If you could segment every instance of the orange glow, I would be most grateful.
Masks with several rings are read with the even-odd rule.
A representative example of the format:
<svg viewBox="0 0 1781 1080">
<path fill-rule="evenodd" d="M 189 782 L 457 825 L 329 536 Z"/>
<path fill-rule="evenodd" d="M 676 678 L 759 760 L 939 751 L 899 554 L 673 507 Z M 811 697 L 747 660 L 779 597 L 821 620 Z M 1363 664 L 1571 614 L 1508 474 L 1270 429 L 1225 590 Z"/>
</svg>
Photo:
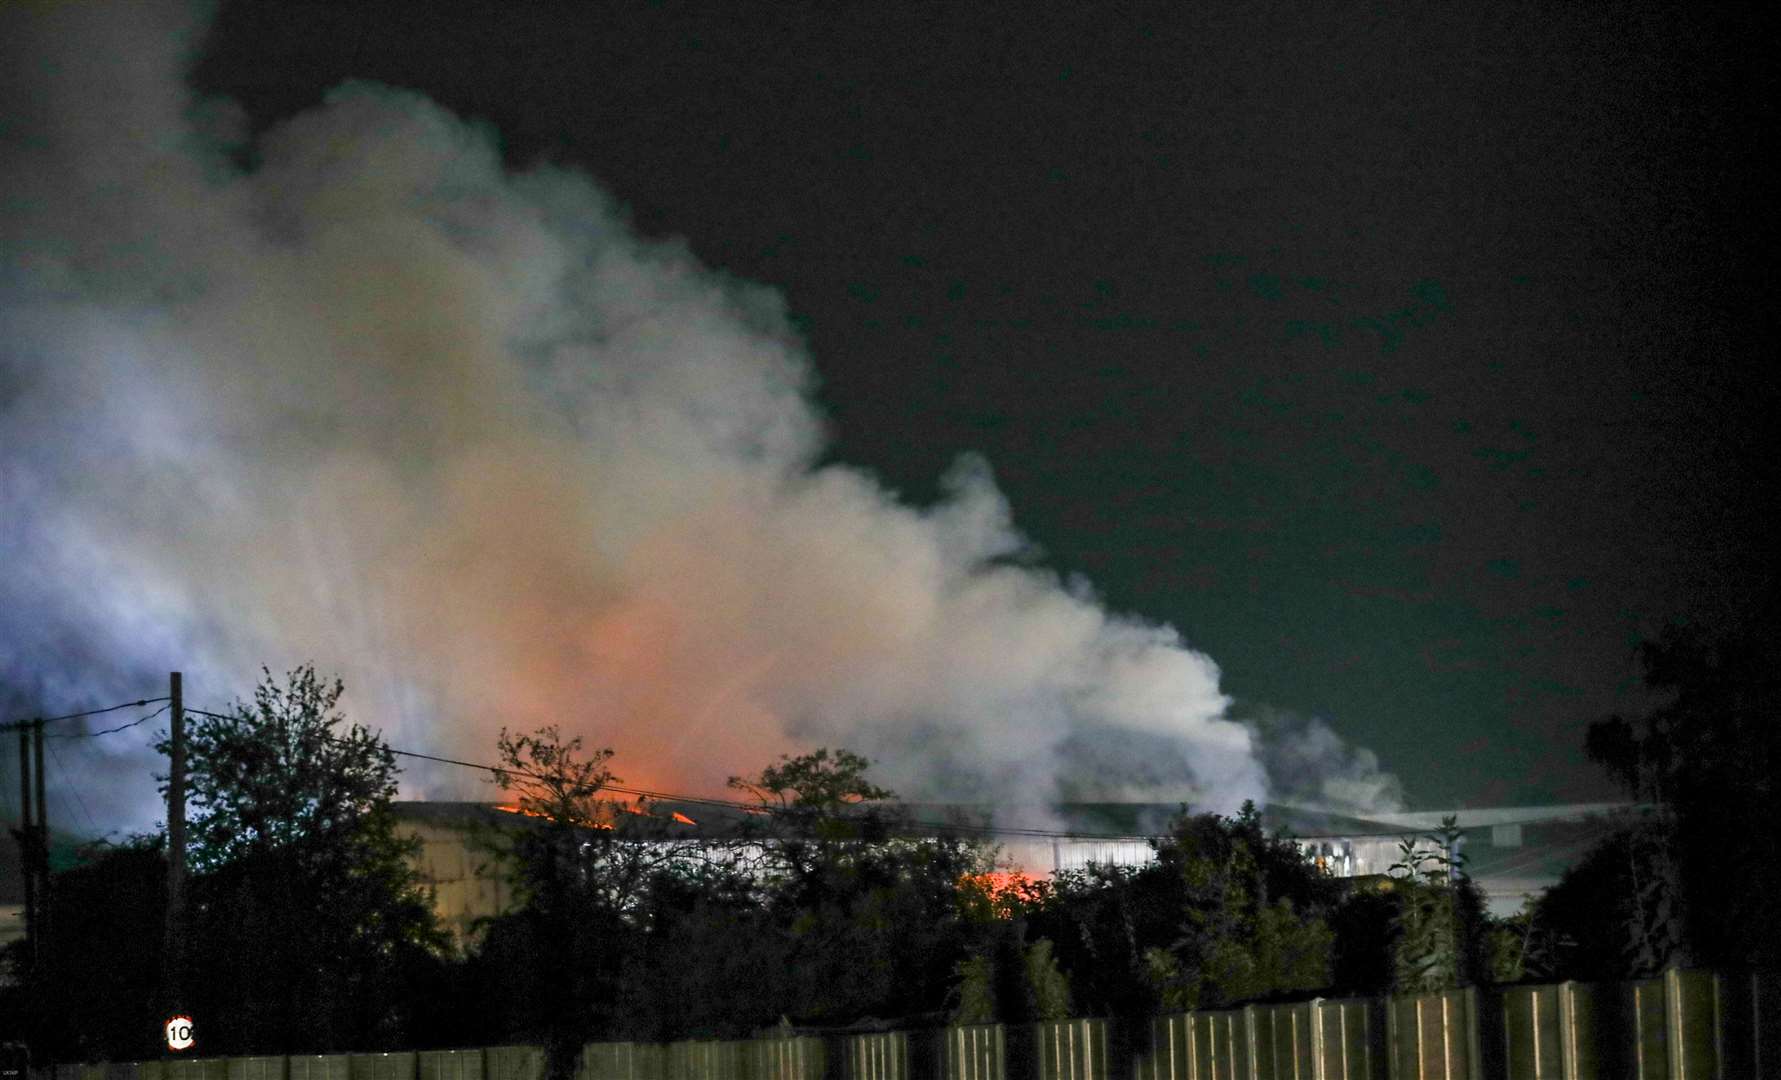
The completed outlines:
<svg viewBox="0 0 1781 1080">
<path fill-rule="evenodd" d="M 1012 918 L 1022 909 L 1042 903 L 1049 890 L 1049 881 L 1029 875 L 1020 870 L 1004 869 L 961 876 L 958 884 L 961 892 L 974 893 L 982 897 L 997 918 Z"/>
<path fill-rule="evenodd" d="M 677 822 L 691 826 L 698 824 L 695 820 L 684 814 L 679 812 L 672 812 L 672 819 Z"/>
<path fill-rule="evenodd" d="M 492 804 L 492 808 L 498 811 L 513 814 L 548 819 L 550 815 L 540 812 L 527 809 L 517 804 Z M 583 827 L 609 830 L 613 829 L 612 824 L 597 822 L 582 823 Z"/>
</svg>

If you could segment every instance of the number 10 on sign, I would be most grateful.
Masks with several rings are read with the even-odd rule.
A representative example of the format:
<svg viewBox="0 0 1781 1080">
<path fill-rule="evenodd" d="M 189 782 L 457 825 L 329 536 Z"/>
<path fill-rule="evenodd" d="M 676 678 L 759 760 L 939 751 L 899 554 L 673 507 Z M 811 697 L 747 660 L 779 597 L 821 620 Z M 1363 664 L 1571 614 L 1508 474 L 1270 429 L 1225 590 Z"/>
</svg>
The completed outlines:
<svg viewBox="0 0 1781 1080">
<path fill-rule="evenodd" d="M 193 1019 L 185 1015 L 177 1015 L 168 1019 L 165 1024 L 165 1037 L 168 1048 L 174 1051 L 183 1051 L 191 1048 L 195 1044 Z"/>
</svg>

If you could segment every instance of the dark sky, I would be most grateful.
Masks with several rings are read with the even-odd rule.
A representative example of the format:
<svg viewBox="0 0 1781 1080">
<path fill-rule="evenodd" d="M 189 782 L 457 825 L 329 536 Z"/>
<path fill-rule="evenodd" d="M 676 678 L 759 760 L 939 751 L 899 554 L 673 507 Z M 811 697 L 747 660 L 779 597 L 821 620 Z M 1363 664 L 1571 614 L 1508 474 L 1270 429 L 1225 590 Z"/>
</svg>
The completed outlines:
<svg viewBox="0 0 1781 1080">
<path fill-rule="evenodd" d="M 1218 661 L 1240 706 L 1321 715 L 1399 774 L 1419 805 L 1595 798 L 1611 791 L 1580 753 L 1586 721 L 1638 703 L 1633 644 L 1671 619 L 1723 619 L 1769 570 L 1773 458 L 1758 445 L 1775 401 L 1770 263 L 1774 218 L 1755 163 L 1773 138 L 1775 89 L 1770 26 L 1658 5 L 1468 5 L 1383 12 L 1370 5 L 1003 5 L 313 4 L 225 2 L 195 69 L 199 89 L 238 100 L 259 127 L 316 104 L 327 89 L 352 77 L 412 88 L 495 129 L 512 165 L 554 162 L 593 173 L 653 236 L 681 236 L 706 264 L 780 290 L 812 350 L 835 458 L 867 467 L 919 502 L 960 452 L 981 453 L 1051 565 L 1086 578 L 1113 607 L 1170 622 Z"/>
</svg>

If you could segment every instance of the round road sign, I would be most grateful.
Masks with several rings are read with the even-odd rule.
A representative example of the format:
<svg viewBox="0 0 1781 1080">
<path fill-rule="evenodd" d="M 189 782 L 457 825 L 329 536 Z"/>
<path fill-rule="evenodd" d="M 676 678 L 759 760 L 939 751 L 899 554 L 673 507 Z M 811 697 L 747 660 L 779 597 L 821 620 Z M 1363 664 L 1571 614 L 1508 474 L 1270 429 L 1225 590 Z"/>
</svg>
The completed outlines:
<svg viewBox="0 0 1781 1080">
<path fill-rule="evenodd" d="M 189 1049 L 195 1044 L 194 1023 L 191 1017 L 184 1015 L 177 1015 L 168 1019 L 165 1024 L 165 1039 L 169 1050 L 182 1051 Z"/>
</svg>

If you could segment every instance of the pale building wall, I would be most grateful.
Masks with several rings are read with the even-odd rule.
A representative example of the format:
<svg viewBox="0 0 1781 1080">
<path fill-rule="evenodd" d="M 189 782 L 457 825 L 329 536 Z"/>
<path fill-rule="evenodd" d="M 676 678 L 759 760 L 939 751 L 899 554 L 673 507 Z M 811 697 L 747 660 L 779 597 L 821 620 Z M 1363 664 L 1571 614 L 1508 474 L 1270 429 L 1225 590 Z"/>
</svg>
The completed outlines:
<svg viewBox="0 0 1781 1080">
<path fill-rule="evenodd" d="M 415 858 L 415 868 L 433 897 L 434 909 L 440 921 L 461 945 L 474 939 L 476 921 L 506 913 L 514 907 L 514 898 L 503 860 L 464 826 L 438 822 L 403 819 L 398 823 L 398 834 L 419 838 L 422 847 Z"/>
</svg>

